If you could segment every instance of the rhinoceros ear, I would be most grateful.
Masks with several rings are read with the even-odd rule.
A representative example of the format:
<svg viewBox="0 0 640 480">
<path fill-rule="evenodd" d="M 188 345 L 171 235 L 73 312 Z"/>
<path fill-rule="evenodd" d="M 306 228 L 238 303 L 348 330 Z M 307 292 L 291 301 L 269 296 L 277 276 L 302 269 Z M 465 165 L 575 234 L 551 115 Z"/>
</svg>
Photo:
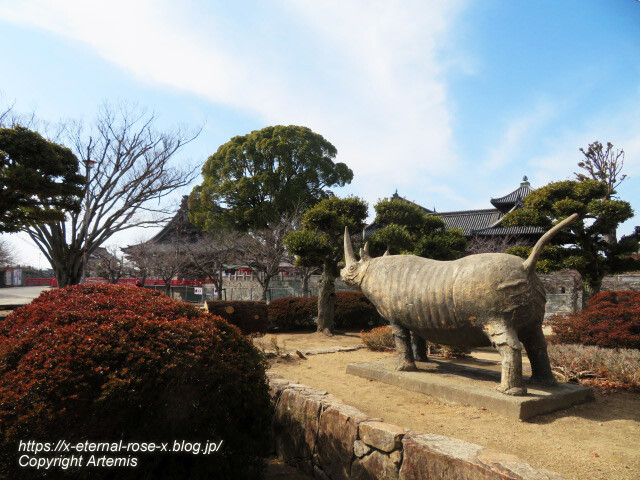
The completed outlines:
<svg viewBox="0 0 640 480">
<path fill-rule="evenodd" d="M 366 242 L 363 249 L 360 249 L 360 253 L 361 261 L 367 261 L 371 259 L 369 252 L 369 246 L 368 242 Z"/>
</svg>

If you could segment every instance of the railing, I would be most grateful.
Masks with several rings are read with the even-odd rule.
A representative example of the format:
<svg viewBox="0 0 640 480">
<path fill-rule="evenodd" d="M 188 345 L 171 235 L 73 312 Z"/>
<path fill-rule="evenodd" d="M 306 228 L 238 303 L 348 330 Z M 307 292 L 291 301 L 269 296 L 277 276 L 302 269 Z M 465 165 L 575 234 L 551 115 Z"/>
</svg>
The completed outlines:
<svg viewBox="0 0 640 480">
<path fill-rule="evenodd" d="M 56 278 L 27 278 L 25 281 L 25 286 L 46 286 L 57 287 L 58 283 Z"/>
</svg>

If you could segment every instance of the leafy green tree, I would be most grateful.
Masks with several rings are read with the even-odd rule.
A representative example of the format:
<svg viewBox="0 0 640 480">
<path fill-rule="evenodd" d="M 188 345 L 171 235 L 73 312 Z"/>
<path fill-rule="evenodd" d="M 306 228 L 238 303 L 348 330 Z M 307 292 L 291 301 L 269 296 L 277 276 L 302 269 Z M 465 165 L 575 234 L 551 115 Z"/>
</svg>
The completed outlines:
<svg viewBox="0 0 640 480">
<path fill-rule="evenodd" d="M 83 176 L 78 173 L 78 161 L 75 155 L 65 147 L 49 141 L 36 132 L 20 126 L 0 129 L 0 232 L 15 232 L 26 226 L 55 221 L 65 221 L 65 211 L 79 211 L 85 182 Z"/>
<path fill-rule="evenodd" d="M 606 235 L 616 230 L 619 224 L 634 216 L 631 206 L 627 201 L 611 199 L 608 183 L 587 179 L 582 181 L 566 181 L 554 182 L 534 191 L 524 199 L 524 208 L 508 213 L 503 220 L 504 226 L 533 225 L 549 228 L 573 213 L 578 213 L 581 217 L 556 236 L 555 244 L 546 246 L 537 264 L 538 271 L 545 273 L 566 268 L 575 269 L 581 274 L 585 292 L 584 301 L 599 291 L 602 279 L 606 275 L 640 268 L 640 263 L 629 255 L 638 251 L 639 239 L 638 232 L 611 243 L 605 240 Z M 526 258 L 530 251 L 529 247 L 520 246 L 511 248 L 508 252 Z"/>
<path fill-rule="evenodd" d="M 334 163 L 336 148 L 320 135 L 303 126 L 270 126 L 232 139 L 218 148 L 215 154 L 209 157 L 202 170 L 203 184 L 195 187 L 190 197 L 190 221 L 204 230 L 210 230 L 222 225 L 238 230 L 248 230 L 266 228 L 269 223 L 276 221 L 284 214 L 305 210 L 321 200 L 330 197 L 332 193 L 329 188 L 350 183 L 354 173 L 343 163 Z"/>
<path fill-rule="evenodd" d="M 344 256 L 344 231 L 346 226 L 352 232 L 360 232 L 364 226 L 368 208 L 366 202 L 356 197 L 341 198 L 333 197 L 321 201 L 305 212 L 302 218 L 302 230 L 290 232 L 285 238 L 285 244 L 288 251 L 296 256 L 298 265 L 303 266 L 322 266 L 322 275 L 318 300 L 318 310 L 317 331 L 329 335 L 333 334 L 334 322 L 335 294 L 335 280 L 339 273 L 339 264 Z"/>
<path fill-rule="evenodd" d="M 413 203 L 401 198 L 381 199 L 374 207 L 377 214 L 374 223 L 380 227 L 368 239 L 373 256 L 380 255 L 387 249 L 391 254 L 408 253 L 439 260 L 453 260 L 463 255 L 466 245 L 466 240 L 462 232 L 458 230 L 446 230 L 444 221 L 436 216 L 426 214 L 422 208 Z"/>
</svg>

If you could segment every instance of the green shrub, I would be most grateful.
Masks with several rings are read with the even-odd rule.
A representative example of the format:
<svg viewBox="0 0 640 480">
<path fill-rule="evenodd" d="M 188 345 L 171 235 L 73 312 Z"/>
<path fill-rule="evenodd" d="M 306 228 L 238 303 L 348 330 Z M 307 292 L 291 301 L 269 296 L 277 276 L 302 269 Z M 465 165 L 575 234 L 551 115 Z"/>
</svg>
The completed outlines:
<svg viewBox="0 0 640 480">
<path fill-rule="evenodd" d="M 18 442 L 22 440 L 55 441 L 122 441 L 168 442 L 170 449 L 174 440 L 223 442 L 221 450 L 211 455 L 165 453 L 139 454 L 137 468 L 92 468 L 39 471 L 36 478 L 202 479 L 207 478 L 260 478 L 268 451 L 271 408 L 263 356 L 237 329 L 220 318 L 151 290 L 121 285 L 75 286 L 47 292 L 30 304 L 15 311 L 0 326 L 0 479 L 33 478 L 34 471 L 17 467 Z M 112 456 L 125 457 L 132 454 L 123 452 Z"/>
<path fill-rule="evenodd" d="M 608 348 L 629 348 L 640 349 L 640 292 L 626 291 L 614 292 L 616 291 L 599 293 L 587 301 L 587 308 L 571 314 L 553 317 L 551 321 L 556 343 L 591 345 Z"/>
<path fill-rule="evenodd" d="M 303 298 L 297 297 L 285 297 L 273 301 L 268 305 L 270 326 L 280 331 L 315 329 L 317 318 L 317 307 L 318 297 Z M 386 323 L 380 316 L 375 308 L 361 292 L 337 292 L 336 297 L 334 323 L 336 329 L 366 329 Z"/>
</svg>

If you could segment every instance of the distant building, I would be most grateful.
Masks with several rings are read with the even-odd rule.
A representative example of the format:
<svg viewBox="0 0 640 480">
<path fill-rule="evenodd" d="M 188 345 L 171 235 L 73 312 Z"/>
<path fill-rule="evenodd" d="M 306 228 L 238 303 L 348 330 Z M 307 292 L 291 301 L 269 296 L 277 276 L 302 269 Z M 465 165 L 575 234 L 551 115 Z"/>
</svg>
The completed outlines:
<svg viewBox="0 0 640 480">
<path fill-rule="evenodd" d="M 458 228 L 469 238 L 476 237 L 517 237 L 532 243 L 542 236 L 545 231 L 543 228 L 534 226 L 512 227 L 501 226 L 501 222 L 506 214 L 523 206 L 523 199 L 533 191 L 528 180 L 525 176 L 517 189 L 506 195 L 496 198 L 491 198 L 490 202 L 494 208 L 473 210 L 442 212 L 437 212 L 418 205 L 426 214 L 438 216 L 443 219 L 448 229 Z M 365 227 L 364 234 L 365 238 L 377 230 L 378 226 L 374 223 Z M 392 198 L 401 199 L 396 190 Z"/>
<path fill-rule="evenodd" d="M 168 221 L 166 225 L 155 235 L 142 244 L 149 244 L 154 245 L 175 243 L 177 240 L 184 241 L 195 242 L 202 235 L 202 231 L 190 222 L 188 216 L 188 196 L 183 196 L 180 207 L 172 219 Z M 138 245 L 130 245 L 121 249 L 126 255 L 131 254 L 131 249 Z"/>
</svg>

